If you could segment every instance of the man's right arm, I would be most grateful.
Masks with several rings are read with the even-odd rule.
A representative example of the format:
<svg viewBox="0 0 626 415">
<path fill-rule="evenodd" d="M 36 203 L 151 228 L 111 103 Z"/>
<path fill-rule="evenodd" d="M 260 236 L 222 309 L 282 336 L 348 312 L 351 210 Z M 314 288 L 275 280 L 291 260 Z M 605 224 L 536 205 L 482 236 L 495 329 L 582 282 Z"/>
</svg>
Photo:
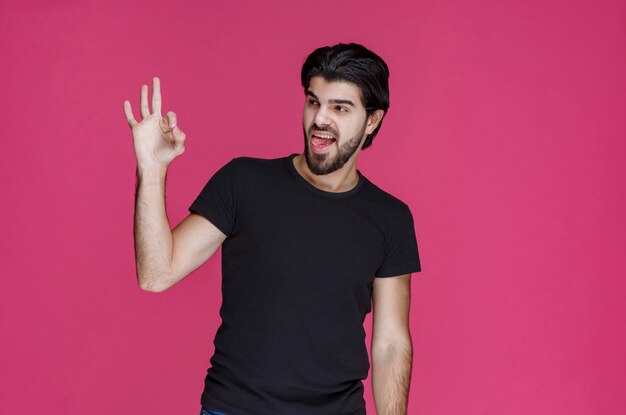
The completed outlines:
<svg viewBox="0 0 626 415">
<path fill-rule="evenodd" d="M 161 114 L 162 103 L 159 77 L 153 77 L 152 113 L 148 104 L 148 85 L 142 85 L 140 107 L 142 121 L 138 122 L 134 117 L 130 101 L 124 100 L 124 113 L 132 132 L 134 149 L 137 161 L 137 181 L 135 205 L 134 232 L 137 277 L 141 289 L 156 292 L 163 291 L 182 279 L 211 257 L 224 240 L 226 236 L 204 217 L 192 213 L 172 231 L 166 214 L 165 201 L 165 180 L 168 167 L 173 160 L 184 152 L 186 135 L 178 126 L 176 113 L 169 111 L 164 118 Z"/>
<path fill-rule="evenodd" d="M 165 203 L 165 183 L 166 169 L 158 169 L 147 171 L 137 169 L 137 181 L 134 230 L 137 278 L 141 288 L 148 291 L 157 292 L 164 291 L 184 278 L 210 258 L 227 237 L 222 232 L 203 216 L 191 213 L 172 230 L 167 217 Z"/>
</svg>

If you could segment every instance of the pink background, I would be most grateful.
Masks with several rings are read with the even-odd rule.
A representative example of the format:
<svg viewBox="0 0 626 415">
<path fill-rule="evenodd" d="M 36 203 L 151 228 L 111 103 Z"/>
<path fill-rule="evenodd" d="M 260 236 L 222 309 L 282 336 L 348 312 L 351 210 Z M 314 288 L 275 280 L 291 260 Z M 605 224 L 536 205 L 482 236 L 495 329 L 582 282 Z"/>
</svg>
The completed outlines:
<svg viewBox="0 0 626 415">
<path fill-rule="evenodd" d="M 308 53 L 319 46 L 352 41 L 364 44 L 386 59 L 391 69 L 391 109 L 372 148 L 362 153 L 359 169 L 375 183 L 407 202 L 413 211 L 424 271 L 413 276 L 411 318 L 414 358 L 409 414 L 626 414 L 626 254 L 626 110 L 626 4 L 622 1 L 464 1 L 338 2 L 250 1 L 178 3 L 161 1 L 1 1 L 0 8 L 1 147 L 0 414 L 196 414 L 219 320 L 219 254 L 169 291 L 158 294 L 141 291 L 136 283 L 133 246 L 135 163 L 131 135 L 123 114 L 123 99 L 130 99 L 139 120 L 139 87 L 160 75 L 165 111 L 174 110 L 187 137 L 186 152 L 170 166 L 167 184 L 167 208 L 172 227 L 188 214 L 187 208 L 209 177 L 234 156 L 280 157 L 302 149 L 300 66 Z M 369 377 L 365 384 L 369 413 L 375 414 Z"/>
</svg>

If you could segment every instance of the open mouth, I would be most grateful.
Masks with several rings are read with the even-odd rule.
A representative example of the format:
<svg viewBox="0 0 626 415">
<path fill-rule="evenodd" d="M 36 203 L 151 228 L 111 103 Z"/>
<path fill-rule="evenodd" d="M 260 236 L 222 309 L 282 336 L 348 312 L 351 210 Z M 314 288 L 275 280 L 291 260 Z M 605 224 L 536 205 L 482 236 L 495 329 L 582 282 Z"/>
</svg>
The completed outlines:
<svg viewBox="0 0 626 415">
<path fill-rule="evenodd" d="M 311 140 L 312 150 L 315 152 L 323 152 L 333 145 L 337 139 L 329 135 L 323 134 L 313 134 Z"/>
</svg>

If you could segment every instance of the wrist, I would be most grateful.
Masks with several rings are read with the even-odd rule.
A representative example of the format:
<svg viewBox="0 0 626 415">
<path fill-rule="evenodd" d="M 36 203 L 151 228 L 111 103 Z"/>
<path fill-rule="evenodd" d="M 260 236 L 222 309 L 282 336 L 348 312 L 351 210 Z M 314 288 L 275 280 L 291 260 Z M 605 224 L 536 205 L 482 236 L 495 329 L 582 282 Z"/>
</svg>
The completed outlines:
<svg viewBox="0 0 626 415">
<path fill-rule="evenodd" d="M 169 167 L 169 163 L 164 163 L 152 160 L 143 161 L 141 160 L 137 160 L 137 172 L 156 173 L 165 173 Z"/>
<path fill-rule="evenodd" d="M 136 171 L 137 179 L 142 181 L 147 180 L 161 180 L 165 178 L 167 171 L 167 166 L 142 166 L 138 165 Z"/>
</svg>

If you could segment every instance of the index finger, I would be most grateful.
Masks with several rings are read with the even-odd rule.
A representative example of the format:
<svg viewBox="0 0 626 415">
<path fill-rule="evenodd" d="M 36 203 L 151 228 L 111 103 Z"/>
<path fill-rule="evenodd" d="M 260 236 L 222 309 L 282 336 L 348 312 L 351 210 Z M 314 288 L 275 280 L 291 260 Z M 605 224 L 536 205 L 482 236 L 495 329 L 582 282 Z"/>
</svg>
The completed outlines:
<svg viewBox="0 0 626 415">
<path fill-rule="evenodd" d="M 153 77 L 153 86 L 152 103 L 152 107 L 153 113 L 155 113 L 159 116 L 161 116 L 161 102 L 160 83 L 160 79 L 157 77 Z"/>
</svg>

